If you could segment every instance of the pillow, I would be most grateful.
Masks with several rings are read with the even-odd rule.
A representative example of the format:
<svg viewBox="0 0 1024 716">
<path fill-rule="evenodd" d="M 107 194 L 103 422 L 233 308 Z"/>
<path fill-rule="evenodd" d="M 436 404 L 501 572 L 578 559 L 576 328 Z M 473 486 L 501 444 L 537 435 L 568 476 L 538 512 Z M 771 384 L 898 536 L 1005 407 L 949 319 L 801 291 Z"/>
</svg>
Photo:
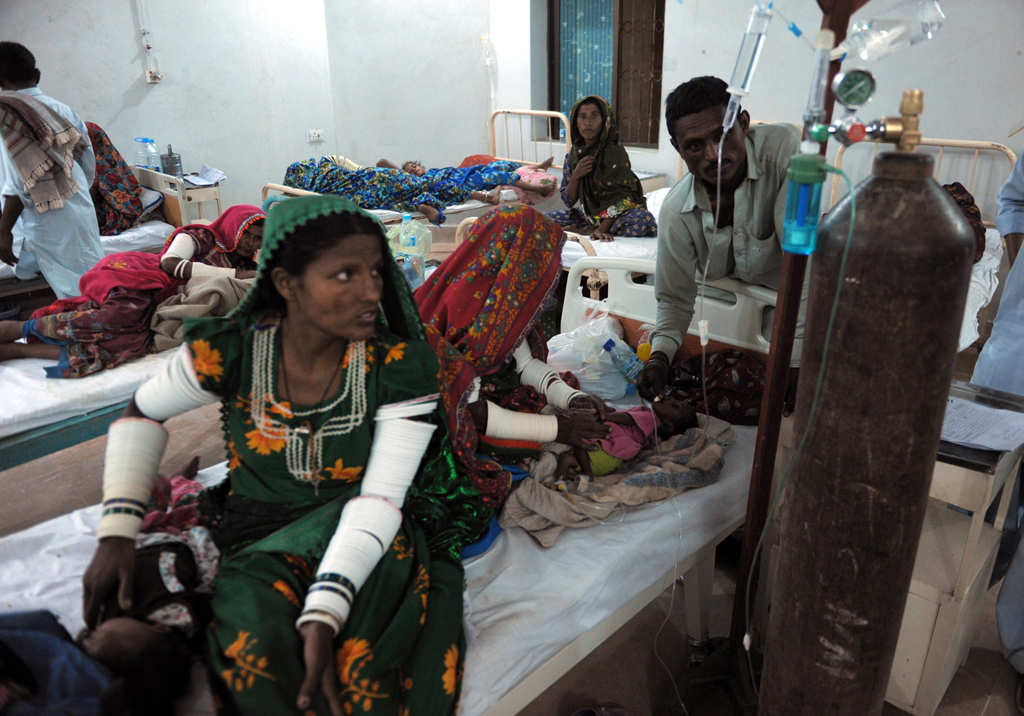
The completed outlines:
<svg viewBox="0 0 1024 716">
<path fill-rule="evenodd" d="M 523 166 L 516 171 L 522 180 L 537 184 L 552 184 L 556 182 L 556 177 L 549 173 L 532 166 Z M 548 198 L 538 193 L 521 189 L 517 187 L 511 187 L 521 202 L 531 206 L 542 203 Z"/>
<path fill-rule="evenodd" d="M 477 154 L 475 155 L 471 155 L 465 158 L 459 166 L 458 168 L 466 168 L 479 165 L 488 164 L 497 161 L 495 157 L 481 154 Z"/>
<path fill-rule="evenodd" d="M 647 207 L 650 212 L 657 220 L 659 216 L 661 208 L 665 198 L 671 189 L 671 187 L 664 187 L 651 192 L 646 195 Z"/>
<path fill-rule="evenodd" d="M 159 192 L 146 187 L 140 187 L 140 199 L 143 205 L 142 212 L 133 224 L 133 227 L 137 227 L 152 219 L 154 214 L 156 214 L 164 199 L 163 194 Z"/>
</svg>

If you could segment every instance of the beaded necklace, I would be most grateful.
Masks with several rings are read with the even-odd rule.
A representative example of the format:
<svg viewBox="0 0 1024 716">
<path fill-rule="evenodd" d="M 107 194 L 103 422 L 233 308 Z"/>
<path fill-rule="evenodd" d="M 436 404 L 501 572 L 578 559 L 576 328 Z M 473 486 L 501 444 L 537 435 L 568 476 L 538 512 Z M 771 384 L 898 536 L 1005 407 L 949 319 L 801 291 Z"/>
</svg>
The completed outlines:
<svg viewBox="0 0 1024 716">
<path fill-rule="evenodd" d="M 277 402 L 274 392 L 273 348 L 276 344 L 277 325 L 255 332 L 253 346 L 253 395 L 250 411 L 254 424 L 261 435 L 271 440 L 284 440 L 287 469 L 294 478 L 311 483 L 318 492 L 324 439 L 350 433 L 364 422 L 367 404 L 365 378 L 366 350 L 364 341 L 350 342 L 346 350 L 347 371 L 343 389 L 331 403 L 302 411 L 294 411 Z M 313 431 L 312 420 L 295 427 L 290 427 L 267 414 L 267 402 L 281 414 L 293 417 L 306 417 L 330 412 L 349 397 L 352 405 L 346 414 L 329 418 L 318 430 Z"/>
</svg>

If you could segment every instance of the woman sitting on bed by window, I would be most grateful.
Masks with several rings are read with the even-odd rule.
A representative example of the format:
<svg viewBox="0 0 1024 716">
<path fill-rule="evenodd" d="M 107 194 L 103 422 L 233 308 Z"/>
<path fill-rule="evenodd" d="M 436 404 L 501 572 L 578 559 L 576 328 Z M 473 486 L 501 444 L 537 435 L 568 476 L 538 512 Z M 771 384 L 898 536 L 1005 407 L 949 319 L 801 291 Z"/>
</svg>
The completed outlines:
<svg viewBox="0 0 1024 716">
<path fill-rule="evenodd" d="M 346 170 L 326 156 L 319 160 L 312 159 L 294 163 L 288 168 L 283 182 L 286 186 L 319 193 L 345 197 L 365 209 L 410 212 L 419 211 L 432 223 L 439 225 L 445 222 L 444 208 L 465 203 L 471 199 L 496 204 L 498 200 L 497 192 L 492 196 L 441 179 L 433 180 L 416 176 L 396 168 L 378 167 L 366 167 L 356 170 Z"/>
<path fill-rule="evenodd" d="M 509 160 L 495 160 L 491 162 L 463 167 L 425 168 L 419 161 L 411 160 L 404 163 L 401 168 L 405 172 L 431 181 L 444 180 L 474 190 L 485 191 L 496 190 L 503 186 L 514 187 L 538 194 L 545 199 L 554 193 L 555 186 L 552 178 L 546 181 L 535 182 L 524 179 L 516 172 L 524 167 L 534 170 L 533 173 L 544 172 L 553 164 L 553 157 L 535 165 L 524 164 Z M 377 162 L 377 167 L 400 168 L 386 159 L 382 159 Z"/>
<path fill-rule="evenodd" d="M 194 276 L 221 275 L 244 279 L 255 276 L 254 256 L 262 241 L 264 213 L 256 206 L 238 205 L 228 209 L 210 225 L 195 224 L 179 228 L 169 237 L 161 254 L 122 252 L 107 256 L 83 276 L 79 283 L 80 297 L 58 301 L 35 312 L 29 321 L 9 321 L 0 323 L 0 361 L 22 358 L 40 358 L 58 361 L 57 366 L 45 369 L 49 377 L 79 378 L 117 365 L 147 352 L 153 339 L 150 322 L 156 308 Z M 15 342 L 26 337 L 27 343 Z"/>
<path fill-rule="evenodd" d="M 578 101 L 572 109 L 570 127 L 572 147 L 564 162 L 561 196 L 568 209 L 552 211 L 548 214 L 566 230 L 589 235 L 601 241 L 613 241 L 615 236 L 645 237 L 657 235 L 656 218 L 648 211 L 639 178 L 633 173 L 627 152 L 619 141 L 610 105 L 600 96 L 588 96 Z"/>
<path fill-rule="evenodd" d="M 511 475 L 500 463 L 508 464 L 540 451 L 539 443 L 557 441 L 581 447 L 607 435 L 609 428 L 598 422 L 607 409 L 603 402 L 567 385 L 544 361 L 547 351 L 545 332 L 541 329 L 542 313 L 555 292 L 561 270 L 561 249 L 565 238 L 560 226 L 528 206 L 508 205 L 492 209 L 474 222 L 465 240 L 414 294 L 431 343 L 441 364 L 441 385 L 453 448 L 460 466 L 473 480 L 487 506 L 498 511 L 510 491 Z M 547 402 L 562 410 L 556 415 L 533 415 Z"/>
<path fill-rule="evenodd" d="M 300 197 L 279 204 L 270 211 L 255 285 L 229 317 L 188 322 L 185 344 L 161 372 L 138 390 L 124 417 L 110 427 L 104 476 L 104 511 L 97 531 L 99 545 L 84 579 L 84 620 L 93 629 L 108 599 L 130 608 L 136 538 L 167 438 L 163 420 L 220 400 L 229 459 L 227 481 L 201 494 L 204 514 L 211 515 L 221 558 L 211 606 L 214 618 L 206 633 L 206 663 L 223 712 L 239 714 L 311 714 L 374 713 L 454 714 L 459 698 L 465 646 L 463 631 L 463 571 L 457 550 L 481 532 L 490 516 L 467 480 L 455 472 L 436 399 L 438 365 L 401 272 L 392 259 L 380 222 L 348 201 L 337 197 Z"/>
</svg>

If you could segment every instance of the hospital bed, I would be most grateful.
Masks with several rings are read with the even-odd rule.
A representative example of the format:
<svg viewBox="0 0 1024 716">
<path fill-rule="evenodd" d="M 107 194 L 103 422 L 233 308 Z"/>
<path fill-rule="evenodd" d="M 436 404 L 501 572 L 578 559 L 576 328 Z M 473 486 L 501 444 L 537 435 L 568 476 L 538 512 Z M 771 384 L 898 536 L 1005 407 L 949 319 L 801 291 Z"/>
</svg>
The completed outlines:
<svg viewBox="0 0 1024 716">
<path fill-rule="evenodd" d="M 736 427 L 737 441 L 727 450 L 724 469 L 716 482 L 660 503 L 629 510 L 621 517 L 584 529 L 566 530 L 553 547 L 544 551 L 522 529 L 504 530 L 489 550 L 465 563 L 467 653 L 460 712 L 466 716 L 513 716 L 682 576 L 683 584 L 675 598 L 685 600 L 688 633 L 697 639 L 707 638 L 716 546 L 743 523 L 756 428 Z M 100 506 L 92 506 L 0 539 L 0 602 L 6 610 L 49 608 L 73 634 L 81 625 L 81 578 L 94 550 Z M 572 269 L 577 281 L 589 264 L 600 265 L 609 275 L 609 292 L 613 313 L 621 317 L 634 343 L 636 323 L 651 321 L 654 308 L 653 287 L 634 281 L 633 274 L 653 270 L 653 263 L 627 259 L 585 259 Z M 735 345 L 762 357 L 768 345 L 760 336 L 760 313 L 774 298 L 756 288 L 725 280 L 719 290 L 737 289 L 736 301 L 709 299 L 705 309 L 715 325 L 735 330 Z M 208 689 L 199 670 L 191 695 L 179 705 L 178 714 L 212 714 Z M 562 325 L 569 328 L 580 304 L 597 305 L 580 294 L 567 303 Z M 222 479 L 226 471 L 223 463 L 200 472 L 199 479 L 209 485 Z"/>
<path fill-rule="evenodd" d="M 508 117 L 531 118 L 536 126 L 551 121 L 558 122 L 565 132 L 564 136 L 568 136 L 568 121 L 563 113 L 546 111 L 499 109 L 492 113 L 490 120 L 490 156 L 522 163 L 538 163 L 550 156 L 555 156 L 556 161 L 563 157 L 568 147 L 567 141 L 551 139 L 533 141 L 525 138 L 542 135 L 525 133 L 525 126 L 520 120 L 520 140 L 518 144 L 508 142 Z M 446 218 L 462 218 L 470 214 L 480 215 L 492 205 L 474 200 L 462 204 L 446 207 L 444 211 Z M 261 191 L 264 203 L 272 193 L 287 197 L 316 196 L 316 192 L 293 188 L 277 183 L 266 183 Z M 403 212 L 387 210 L 368 210 L 387 225 L 401 222 Z M 496 143 L 496 124 L 503 119 L 506 142 L 500 149 L 506 150 L 498 154 L 499 149 Z M 501 192 L 500 201 L 504 203 L 517 201 L 516 193 L 507 188 Z M 537 157 L 537 145 L 542 142 L 548 144 L 549 154 Z M 413 219 L 426 219 L 420 212 L 412 212 Z M 527 157 L 532 150 L 533 158 Z M 558 165 L 553 167 L 560 170 L 562 166 Z"/>
<path fill-rule="evenodd" d="M 66 380 L 46 379 L 44 369 L 53 362 L 34 359 L 0 362 L 0 389 L 5 397 L 0 403 L 0 472 L 105 434 L 107 428 L 121 413 L 138 386 L 155 373 L 165 355 L 150 355 L 82 379 Z M 100 237 L 107 254 L 125 251 L 158 252 L 176 227 L 189 218 L 188 201 L 182 181 L 175 177 L 139 168 L 133 168 L 142 186 L 162 195 L 163 199 L 155 219 L 115 236 Z M 0 264 L 0 296 L 24 295 L 26 291 L 48 288 L 44 280 L 20 281 L 13 279 L 13 269 Z M 9 270 L 12 282 L 4 283 L 5 268 Z"/>
<path fill-rule="evenodd" d="M 975 197 L 986 227 L 986 248 L 981 259 L 972 266 L 972 273 L 958 349 L 962 351 L 974 344 L 985 331 L 989 305 L 999 285 L 999 274 L 1003 253 L 1003 243 L 992 219 L 996 212 L 995 195 L 1017 160 L 1015 153 L 1004 145 L 992 142 L 924 138 L 918 151 L 933 153 L 936 158 L 935 178 L 942 183 L 950 183 L 959 179 Z M 577 261 L 586 256 L 608 258 L 636 258 L 657 261 L 657 239 L 621 237 L 610 243 L 594 242 L 571 235 L 563 251 L 563 267 L 567 270 Z M 862 146 L 855 168 L 846 167 L 855 184 L 870 172 L 870 162 L 880 149 L 878 142 L 865 142 L 851 146 L 839 148 L 834 162 L 837 167 L 843 168 L 847 152 Z M 606 282 L 599 268 L 591 268 L 584 274 L 590 294 L 596 298 Z M 656 217 L 667 189 L 647 194 L 649 207 Z M 841 197 L 841 178 L 833 174 L 829 206 L 834 207 Z M 679 177 L 686 173 L 684 161 L 679 160 Z M 872 145 L 873 152 L 867 157 L 867 145 Z"/>
</svg>

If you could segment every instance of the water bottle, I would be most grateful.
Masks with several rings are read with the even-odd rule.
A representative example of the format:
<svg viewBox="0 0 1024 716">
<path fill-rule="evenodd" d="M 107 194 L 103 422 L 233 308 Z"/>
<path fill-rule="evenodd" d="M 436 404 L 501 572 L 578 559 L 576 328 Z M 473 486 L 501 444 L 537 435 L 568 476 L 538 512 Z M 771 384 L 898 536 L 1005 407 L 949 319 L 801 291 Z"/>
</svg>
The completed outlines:
<svg viewBox="0 0 1024 716">
<path fill-rule="evenodd" d="M 414 291 L 424 283 L 424 270 L 423 257 L 419 255 L 399 254 L 401 261 L 400 266 L 404 275 L 412 290 Z"/>
<path fill-rule="evenodd" d="M 608 338 L 603 346 L 604 350 L 610 353 L 612 361 L 615 365 L 625 376 L 630 383 L 636 383 L 644 366 L 643 362 L 630 350 L 628 346 L 614 338 Z"/>
<path fill-rule="evenodd" d="M 845 41 L 832 51 L 830 59 L 837 60 L 845 56 L 866 61 L 874 61 L 893 53 L 932 38 L 941 28 L 945 20 L 945 16 L 937 0 L 924 0 L 917 5 L 914 17 L 902 19 L 881 17 L 857 22 L 852 25 Z"/>
<path fill-rule="evenodd" d="M 136 137 L 135 140 L 137 144 L 136 151 L 136 166 L 155 171 L 160 171 L 161 164 L 160 155 L 156 145 L 155 140 L 143 137 Z"/>
</svg>

